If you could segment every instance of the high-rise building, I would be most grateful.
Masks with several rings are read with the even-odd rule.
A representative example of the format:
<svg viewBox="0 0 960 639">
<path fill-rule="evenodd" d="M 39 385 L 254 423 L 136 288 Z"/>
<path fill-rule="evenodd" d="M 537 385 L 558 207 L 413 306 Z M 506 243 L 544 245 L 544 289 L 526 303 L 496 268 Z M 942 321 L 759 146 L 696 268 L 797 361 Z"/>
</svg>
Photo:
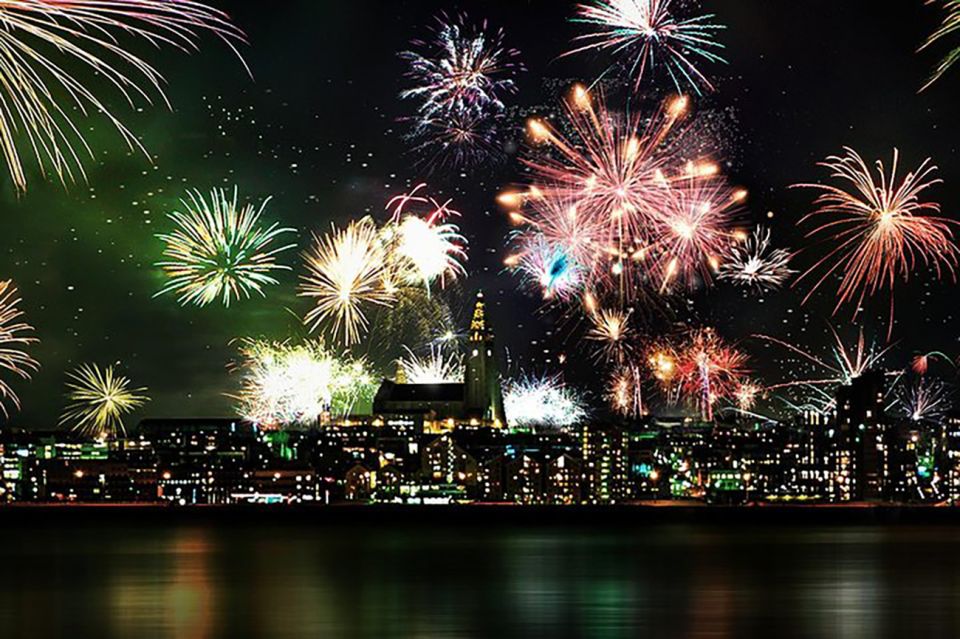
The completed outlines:
<svg viewBox="0 0 960 639">
<path fill-rule="evenodd" d="M 837 390 L 837 419 L 839 431 L 849 443 L 853 453 L 854 476 L 853 499 L 871 501 L 880 499 L 884 492 L 887 460 L 887 448 L 884 416 L 885 378 L 883 370 L 865 372 Z"/>
<path fill-rule="evenodd" d="M 624 500 L 628 494 L 628 478 L 627 467 L 629 448 L 629 438 L 627 432 L 621 429 L 590 425 L 584 428 L 582 435 L 582 447 L 583 499 L 590 503 L 614 503 Z"/>
</svg>

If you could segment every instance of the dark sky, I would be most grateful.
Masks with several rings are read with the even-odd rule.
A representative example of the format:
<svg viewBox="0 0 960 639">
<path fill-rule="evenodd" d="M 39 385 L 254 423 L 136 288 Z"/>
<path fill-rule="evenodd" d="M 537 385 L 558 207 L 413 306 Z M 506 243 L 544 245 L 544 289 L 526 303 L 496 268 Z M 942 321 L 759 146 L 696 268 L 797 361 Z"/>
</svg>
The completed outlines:
<svg viewBox="0 0 960 639">
<path fill-rule="evenodd" d="M 396 53 L 421 36 L 439 10 L 462 11 L 505 29 L 508 44 L 521 50 L 528 71 L 520 79 L 521 92 L 510 101 L 518 117 L 554 108 L 561 88 L 576 80 L 590 81 L 606 67 L 602 57 L 558 58 L 578 29 L 568 21 L 575 3 L 555 0 L 391 1 L 274 0 L 270 3 L 220 0 L 252 41 L 243 53 L 254 79 L 221 44 L 208 37 L 197 55 L 144 53 L 166 74 L 172 111 L 146 105 L 125 119 L 151 152 L 153 162 L 124 149 L 120 140 L 100 118 L 79 119 L 98 157 L 87 164 L 89 181 L 63 187 L 32 174 L 30 192 L 18 198 L 5 180 L 0 195 L 0 279 L 12 278 L 19 284 L 28 316 L 43 342 L 33 351 L 43 367 L 30 384 L 16 383 L 24 409 L 11 420 L 22 427 L 51 428 L 62 410 L 65 372 L 82 362 L 115 363 L 154 399 L 140 416 L 214 415 L 229 412 L 231 340 L 244 336 L 288 337 L 303 335 L 297 317 L 307 306 L 294 296 L 299 258 L 292 252 L 281 260 L 294 267 L 267 296 L 230 307 L 181 308 L 174 298 L 151 298 L 164 280 L 155 266 L 163 246 L 153 235 L 167 227 L 165 217 L 186 189 L 239 185 L 242 194 L 255 199 L 273 195 L 266 216 L 298 228 L 303 248 L 311 231 L 367 213 L 380 214 L 387 199 L 421 180 L 396 122 L 410 107 L 397 100 L 403 66 Z M 704 8 L 729 28 L 720 35 L 729 64 L 704 67 L 718 91 L 695 101 L 697 111 L 723 114 L 730 177 L 751 191 L 750 216 L 760 222 L 772 211 L 775 242 L 798 249 L 804 244 L 795 224 L 809 208 L 811 194 L 786 189 L 791 184 L 821 178 L 816 162 L 850 144 L 868 158 L 886 158 L 899 146 L 906 166 L 933 157 L 946 184 L 932 192 L 950 217 L 956 217 L 960 188 L 955 98 L 960 69 L 920 96 L 916 91 L 943 50 L 917 55 L 916 48 L 938 23 L 938 10 L 918 0 L 879 3 L 874 0 L 704 0 Z M 499 189 L 523 179 L 513 158 L 503 167 L 468 175 L 436 174 L 428 179 L 434 189 L 454 198 L 471 245 L 467 292 L 482 286 L 493 301 L 491 314 L 515 370 L 555 372 L 557 350 L 566 350 L 571 380 L 595 379 L 592 362 L 562 329 L 547 337 L 558 317 L 544 312 L 501 268 L 508 225 L 493 201 Z M 754 355 L 754 367 L 771 382 L 792 374 L 792 360 L 749 339 L 754 332 L 770 332 L 822 350 L 833 301 L 824 293 L 800 308 L 801 290 L 788 290 L 760 299 L 721 286 L 693 297 L 689 322 L 713 325 Z M 957 287 L 922 273 L 900 290 L 891 365 L 902 365 L 913 351 L 957 350 L 953 318 Z M 884 340 L 884 301 L 865 315 L 866 332 Z M 834 318 L 846 336 L 856 332 L 845 313 Z M 796 264 L 808 267 L 811 256 L 800 254 Z"/>
</svg>

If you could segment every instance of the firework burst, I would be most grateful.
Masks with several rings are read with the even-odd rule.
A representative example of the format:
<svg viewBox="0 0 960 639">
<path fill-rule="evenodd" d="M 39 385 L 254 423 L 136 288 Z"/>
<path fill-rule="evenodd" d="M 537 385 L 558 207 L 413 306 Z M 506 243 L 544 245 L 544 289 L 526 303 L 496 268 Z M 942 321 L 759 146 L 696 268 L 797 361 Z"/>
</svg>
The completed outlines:
<svg viewBox="0 0 960 639">
<path fill-rule="evenodd" d="M 564 55 L 570 55 L 587 51 L 609 51 L 625 59 L 619 63 L 633 79 L 635 92 L 640 90 L 643 80 L 659 66 L 665 70 L 679 92 L 688 86 L 699 93 L 703 89 L 713 90 L 713 86 L 697 65 L 698 62 L 726 62 L 717 52 L 724 47 L 715 40 L 716 33 L 726 27 L 711 22 L 715 16 L 709 14 L 680 19 L 672 10 L 673 0 L 592 0 L 591 4 L 579 4 L 574 21 L 588 26 L 591 31 L 575 38 L 576 48 Z"/>
<path fill-rule="evenodd" d="M 504 114 L 497 113 L 480 113 L 469 111 L 421 119 L 409 137 L 413 145 L 412 151 L 419 156 L 417 165 L 429 171 L 443 170 L 460 171 L 484 165 L 497 165 L 506 158 L 505 145 L 508 135 L 513 130 Z"/>
<path fill-rule="evenodd" d="M 457 226 L 447 222 L 448 218 L 461 215 L 450 207 L 450 200 L 441 202 L 424 194 L 425 184 L 419 184 L 410 193 L 397 196 L 391 199 L 387 206 L 392 212 L 391 222 L 384 230 L 393 271 L 396 279 L 403 283 L 425 285 L 428 291 L 432 282 L 439 280 L 442 288 L 450 280 L 466 273 L 462 263 L 466 258 L 466 239 L 460 234 Z"/>
<path fill-rule="evenodd" d="M 919 378 L 910 383 L 901 385 L 898 395 L 898 405 L 903 416 L 912 422 L 934 424 L 940 422 L 953 406 L 953 390 L 941 382 L 927 378 Z"/>
<path fill-rule="evenodd" d="M 181 304 L 204 306 L 218 299 L 228 308 L 234 299 L 247 298 L 254 292 L 265 297 L 264 287 L 278 283 L 271 273 L 290 268 L 276 263 L 276 255 L 294 247 L 294 243 L 271 249 L 272 244 L 285 233 L 296 232 L 291 228 L 281 228 L 277 223 L 262 227 L 260 220 L 269 198 L 257 208 L 251 204 L 238 206 L 238 192 L 235 187 L 232 196 L 224 189 L 213 189 L 208 200 L 198 191 L 192 191 L 182 203 L 183 209 L 168 216 L 177 228 L 171 233 L 156 236 L 165 243 L 164 260 L 156 264 L 166 272 L 169 281 L 155 296 L 175 292 Z"/>
<path fill-rule="evenodd" d="M 531 235 L 520 233 L 515 236 L 515 241 L 519 246 L 519 250 L 505 260 L 505 266 L 521 274 L 525 283 L 539 288 L 545 300 L 569 301 L 581 292 L 583 281 L 582 269 L 568 253 L 566 248 L 561 244 L 552 243 L 539 233 Z"/>
<path fill-rule="evenodd" d="M 658 382 L 667 387 L 673 384 L 677 374 L 677 361 L 676 354 L 672 348 L 662 345 L 650 349 L 651 350 L 647 360 L 654 377 Z"/>
<path fill-rule="evenodd" d="M 733 396 L 737 409 L 742 412 L 750 412 L 756 405 L 758 400 L 762 395 L 764 391 L 762 386 L 751 380 L 746 380 L 738 384 Z"/>
<path fill-rule="evenodd" d="M 465 14 L 453 19 L 440 15 L 433 37 L 430 41 L 414 41 L 411 49 L 400 54 L 407 67 L 406 76 L 410 87 L 401 92 L 400 98 L 417 103 L 417 111 L 409 137 L 414 144 L 414 151 L 426 158 L 425 166 L 464 169 L 504 157 L 504 135 L 509 126 L 506 119 L 504 97 L 516 92 L 516 79 L 523 67 L 519 60 L 519 52 L 505 46 L 503 30 L 491 30 L 486 22 L 476 25 L 470 24 Z"/>
<path fill-rule="evenodd" d="M 395 285 L 387 262 L 388 254 L 379 230 L 369 217 L 349 223 L 345 229 L 338 229 L 334 226 L 329 234 L 323 237 L 314 237 L 314 243 L 305 256 L 307 272 L 302 278 L 299 295 L 313 299 L 316 306 L 305 315 L 305 321 L 313 330 L 331 324 L 334 341 L 340 336 L 347 345 L 355 344 L 369 325 L 364 309 L 371 307 L 388 307 L 394 302 L 396 295 Z"/>
<path fill-rule="evenodd" d="M 10 281 L 0 281 L 0 371 L 7 373 L 24 380 L 29 379 L 32 373 L 39 369 L 39 363 L 24 350 L 39 341 L 31 335 L 35 329 L 22 321 L 23 312 L 19 307 L 21 301 L 16 286 Z M 17 409 L 20 405 L 19 398 L 7 381 L 0 377 L 0 412 L 5 417 L 10 416 L 5 402 L 9 401 Z"/>
<path fill-rule="evenodd" d="M 665 198 L 661 223 L 662 231 L 659 239 L 655 245 L 656 261 L 662 271 L 660 278 L 662 291 L 674 281 L 691 288 L 700 283 L 709 284 L 714 273 L 718 272 L 721 255 L 727 252 L 734 236 L 732 226 L 739 212 L 741 204 L 746 195 L 745 191 L 731 188 L 721 179 L 690 179 L 672 190 L 671 197 Z"/>
<path fill-rule="evenodd" d="M 396 228 L 396 243 L 391 253 L 396 261 L 397 271 L 408 284 L 423 284 L 428 290 L 432 282 L 439 281 L 443 288 L 448 281 L 455 279 L 466 272 L 461 260 L 466 260 L 465 239 L 459 232 L 457 226 L 448 223 L 432 224 L 418 217 L 408 216 Z"/>
<path fill-rule="evenodd" d="M 709 208 L 697 224 L 687 256 L 700 254 L 704 240 L 714 243 L 713 232 L 725 226 L 730 202 L 721 202 L 716 197 L 727 190 L 717 176 L 717 164 L 684 157 L 690 127 L 676 128 L 687 109 L 687 99 L 680 97 L 668 101 L 663 109 L 648 121 L 638 115 L 626 117 L 608 112 L 602 100 L 596 100 L 581 86 L 575 86 L 565 108 L 567 127 L 575 133 L 569 139 L 542 119 L 530 120 L 528 127 L 533 144 L 545 145 L 547 152 L 525 160 L 535 180 L 527 192 L 501 194 L 499 202 L 512 210 L 512 221 L 541 233 L 548 241 L 561 243 L 570 257 L 583 268 L 590 281 L 589 288 L 610 290 L 630 296 L 643 288 L 653 272 L 663 269 L 654 262 L 666 255 L 684 222 L 691 229 L 687 206 L 694 201 L 703 208 L 703 198 L 712 197 Z"/>
<path fill-rule="evenodd" d="M 123 416 L 144 405 L 150 399 L 144 395 L 146 388 L 131 388 L 131 383 L 129 379 L 116 373 L 113 365 L 102 369 L 97 364 L 83 364 L 75 371 L 69 374 L 67 398 L 69 402 L 60 420 L 60 425 L 71 425 L 73 430 L 85 436 L 100 439 L 110 437 L 124 436 L 126 432 L 123 421 Z"/>
<path fill-rule="evenodd" d="M 637 366 L 626 366 L 614 372 L 608 384 L 607 398 L 611 407 L 616 413 L 626 417 L 636 418 L 646 414 L 644 405 L 642 385 L 643 381 L 643 371 Z"/>
<path fill-rule="evenodd" d="M 406 356 L 398 361 L 398 369 L 406 383 L 417 384 L 438 384 L 459 383 L 463 381 L 464 375 L 463 357 L 459 353 L 450 355 L 445 354 L 442 347 L 431 345 L 428 354 L 424 356 L 419 356 L 409 349 L 405 348 Z"/>
<path fill-rule="evenodd" d="M 630 338 L 633 332 L 629 322 L 631 311 L 600 309 L 590 314 L 593 325 L 586 335 L 587 339 L 598 342 L 601 346 L 600 351 L 606 360 L 611 360 L 618 363 L 624 361 L 630 350 Z"/>
<path fill-rule="evenodd" d="M 586 403 L 573 389 L 562 383 L 558 377 L 542 377 L 540 378 L 525 378 L 511 381 L 507 386 L 504 399 L 504 407 L 507 419 L 513 428 L 536 428 L 565 429 L 579 424 L 587 415 Z"/>
<path fill-rule="evenodd" d="M 519 52 L 505 46 L 503 30 L 492 31 L 485 21 L 478 26 L 469 24 L 465 14 L 453 19 L 441 14 L 431 41 L 414 41 L 412 49 L 401 53 L 400 57 L 407 65 L 406 78 L 411 86 L 400 93 L 400 98 L 417 102 L 420 122 L 457 115 L 497 113 L 505 110 L 503 96 L 516 91 L 515 77 L 523 69 L 518 60 Z"/>
<path fill-rule="evenodd" d="M 728 251 L 721 262 L 717 279 L 762 292 L 780 289 L 796 271 L 790 268 L 791 254 L 788 250 L 771 248 L 770 230 L 759 227 L 751 235 L 739 242 L 731 242 Z"/>
<path fill-rule="evenodd" d="M 540 288 L 545 298 L 553 298 L 555 293 L 563 302 L 572 299 L 578 290 L 606 274 L 607 265 L 602 243 L 609 230 L 601 226 L 600 219 L 587 213 L 581 214 L 578 208 L 579 200 L 575 197 L 560 197 L 553 193 L 547 198 L 535 185 L 525 194 L 510 192 L 499 195 L 498 200 L 503 206 L 512 209 L 510 220 L 518 228 L 509 235 L 515 252 L 505 259 L 505 265 L 522 273 L 528 283 Z M 523 205 L 530 211 L 525 214 L 517 209 Z"/>
<path fill-rule="evenodd" d="M 713 408 L 717 401 L 723 399 L 736 398 L 742 386 L 747 370 L 748 357 L 735 347 L 726 343 L 711 329 L 699 329 L 690 332 L 683 347 L 677 353 L 677 379 L 684 395 L 692 399 L 699 408 L 703 421 L 713 421 Z"/>
<path fill-rule="evenodd" d="M 856 317 L 864 300 L 887 288 L 890 295 L 888 340 L 892 331 L 894 315 L 893 290 L 899 280 L 907 281 L 919 263 L 934 270 L 938 278 L 946 274 L 954 277 L 960 254 L 953 237 L 954 220 L 927 214 L 940 212 L 939 204 L 920 200 L 924 192 L 942 181 L 931 177 L 936 169 L 928 159 L 898 182 L 899 151 L 894 150 L 892 167 L 888 176 L 881 160 L 876 163 L 877 177 L 854 150 L 846 147 L 846 156 L 831 156 L 822 164 L 848 188 L 824 184 L 802 184 L 797 186 L 822 191 L 815 203 L 816 209 L 802 218 L 801 223 L 809 221 L 818 223 L 806 236 L 820 238 L 831 245 L 830 251 L 797 279 L 817 278 L 805 301 L 833 275 L 839 274 L 840 281 L 834 313 L 845 303 L 854 303 Z"/>
<path fill-rule="evenodd" d="M 0 93 L 4 107 L 0 112 L 0 143 L 14 184 L 20 192 L 27 188 L 27 176 L 21 151 L 30 149 L 43 173 L 51 172 L 64 181 L 84 174 L 80 156 L 93 154 L 71 113 L 99 113 L 108 119 L 131 148 L 144 149 L 133 133 L 117 118 L 88 81 L 72 71 L 86 71 L 114 89 L 131 105 L 136 97 L 151 102 L 151 92 L 166 100 L 163 91 L 164 78 L 151 64 L 122 46 L 123 37 L 136 37 L 156 46 L 167 45 L 189 52 L 198 49 L 198 32 L 209 31 L 231 46 L 244 41 L 244 35 L 223 12 L 193 0 L 1 0 L 0 9 Z"/>
<path fill-rule="evenodd" d="M 323 414 L 348 415 L 360 402 L 371 401 L 376 389 L 375 379 L 364 361 L 339 356 L 328 348 L 322 340 L 309 340 L 301 344 L 248 339 L 241 342 L 239 350 L 241 358 L 234 368 L 241 374 L 241 391 L 232 397 L 238 401 L 237 412 L 244 418 L 265 428 L 315 425 Z"/>
</svg>

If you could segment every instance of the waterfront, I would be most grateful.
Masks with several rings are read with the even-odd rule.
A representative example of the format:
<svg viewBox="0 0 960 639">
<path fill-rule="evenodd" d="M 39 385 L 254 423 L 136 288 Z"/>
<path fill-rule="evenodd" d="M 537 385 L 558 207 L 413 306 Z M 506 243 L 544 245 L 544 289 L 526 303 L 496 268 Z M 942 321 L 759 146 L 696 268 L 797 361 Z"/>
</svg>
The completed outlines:
<svg viewBox="0 0 960 639">
<path fill-rule="evenodd" d="M 282 524 L 195 522 L 162 523 L 151 517 L 137 524 L 66 521 L 66 525 L 7 522 L 0 534 L 0 637 L 178 637 L 434 637 L 844 637 L 957 636 L 960 631 L 960 605 L 955 596 L 960 578 L 960 528 L 952 526 L 831 526 L 799 527 L 694 525 L 549 526 L 441 525 L 434 515 L 429 524 L 338 525 L 286 521 Z"/>
</svg>

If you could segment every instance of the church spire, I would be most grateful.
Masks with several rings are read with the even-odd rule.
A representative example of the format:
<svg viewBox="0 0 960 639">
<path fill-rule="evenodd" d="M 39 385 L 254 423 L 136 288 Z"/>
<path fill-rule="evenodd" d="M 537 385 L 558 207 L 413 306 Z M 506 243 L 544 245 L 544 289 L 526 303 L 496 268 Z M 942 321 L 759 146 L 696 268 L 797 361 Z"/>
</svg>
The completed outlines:
<svg viewBox="0 0 960 639">
<path fill-rule="evenodd" d="M 470 326 L 470 336 L 469 338 L 471 342 L 478 342 L 483 341 L 487 338 L 492 336 L 488 331 L 486 320 L 484 296 L 481 290 L 477 294 Z"/>
<path fill-rule="evenodd" d="M 484 297 L 482 291 L 477 294 L 469 331 L 469 341 L 468 352 L 465 364 L 465 403 L 467 412 L 502 426 L 505 422 L 500 376 L 495 351 L 493 330 L 487 320 Z"/>
</svg>

